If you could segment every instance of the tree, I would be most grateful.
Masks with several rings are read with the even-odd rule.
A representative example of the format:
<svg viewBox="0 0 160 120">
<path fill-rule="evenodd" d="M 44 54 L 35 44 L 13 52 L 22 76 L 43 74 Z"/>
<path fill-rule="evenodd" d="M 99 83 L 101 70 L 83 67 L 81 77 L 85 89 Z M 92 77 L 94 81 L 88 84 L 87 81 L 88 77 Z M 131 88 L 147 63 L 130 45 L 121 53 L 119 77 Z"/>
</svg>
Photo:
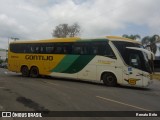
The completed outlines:
<svg viewBox="0 0 160 120">
<path fill-rule="evenodd" d="M 138 38 L 140 39 L 141 38 L 140 35 L 136 34 L 137 35 L 134 35 L 130 34 L 132 35 L 123 34 L 122 37 L 123 37 L 135 40 Z"/>
<path fill-rule="evenodd" d="M 160 37 L 158 36 L 160 35 L 153 35 L 150 39 L 150 45 L 151 51 L 155 54 L 157 50 L 156 42 L 157 43 L 158 42 Z"/>
<path fill-rule="evenodd" d="M 80 26 L 76 23 L 74 24 L 73 25 L 69 27 L 69 36 L 72 37 L 73 37 L 79 34 L 80 32 Z"/>
<path fill-rule="evenodd" d="M 74 24 L 70 26 L 67 24 L 60 24 L 57 26 L 56 27 L 53 31 L 52 36 L 55 37 L 60 38 L 73 37 L 78 36 L 76 35 L 80 34 L 80 26 L 76 23 L 74 23 Z"/>
<path fill-rule="evenodd" d="M 144 47 L 145 47 L 150 44 L 150 37 L 148 36 L 144 36 L 146 37 L 142 38 L 141 42 Z"/>
<path fill-rule="evenodd" d="M 160 41 L 160 36 L 158 35 L 153 35 L 152 37 L 148 36 L 145 36 L 142 40 L 141 42 L 143 46 L 147 49 L 151 50 L 154 54 L 156 53 L 157 49 L 156 43 Z"/>
</svg>

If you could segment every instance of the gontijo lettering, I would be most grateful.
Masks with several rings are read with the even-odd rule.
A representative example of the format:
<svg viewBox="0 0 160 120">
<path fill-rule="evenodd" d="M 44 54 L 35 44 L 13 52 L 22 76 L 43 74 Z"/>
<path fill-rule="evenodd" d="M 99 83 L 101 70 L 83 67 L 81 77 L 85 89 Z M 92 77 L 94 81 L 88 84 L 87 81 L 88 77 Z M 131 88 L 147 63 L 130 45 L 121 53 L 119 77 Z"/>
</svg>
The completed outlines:
<svg viewBox="0 0 160 120">
<path fill-rule="evenodd" d="M 26 55 L 25 58 L 27 60 L 45 60 L 52 61 L 53 60 L 53 56 L 49 56 L 35 55 Z"/>
</svg>

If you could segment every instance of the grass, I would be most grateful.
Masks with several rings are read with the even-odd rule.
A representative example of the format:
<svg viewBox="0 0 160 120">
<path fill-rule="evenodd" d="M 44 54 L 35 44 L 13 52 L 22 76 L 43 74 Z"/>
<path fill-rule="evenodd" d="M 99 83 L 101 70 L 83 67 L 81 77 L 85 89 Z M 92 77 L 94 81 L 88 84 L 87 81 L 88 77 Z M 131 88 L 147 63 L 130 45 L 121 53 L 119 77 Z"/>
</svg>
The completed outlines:
<svg viewBox="0 0 160 120">
<path fill-rule="evenodd" d="M 153 79 L 155 79 L 160 80 L 160 74 L 156 74 L 156 73 L 152 75 Z"/>
</svg>

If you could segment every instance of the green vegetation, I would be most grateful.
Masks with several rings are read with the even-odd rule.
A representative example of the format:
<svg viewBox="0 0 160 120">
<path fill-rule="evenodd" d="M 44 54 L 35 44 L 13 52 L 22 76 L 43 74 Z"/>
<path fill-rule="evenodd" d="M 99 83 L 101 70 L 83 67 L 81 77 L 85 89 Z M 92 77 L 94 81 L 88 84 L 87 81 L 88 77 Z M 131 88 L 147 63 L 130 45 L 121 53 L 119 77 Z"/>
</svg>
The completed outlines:
<svg viewBox="0 0 160 120">
<path fill-rule="evenodd" d="M 151 50 L 154 54 L 156 53 L 157 49 L 156 43 L 160 42 L 160 36 L 156 34 L 152 36 L 146 36 L 141 39 L 141 42 L 145 49 Z M 135 40 L 138 38 L 140 39 L 141 38 L 140 35 L 131 35 L 133 34 L 129 35 L 126 34 L 122 35 L 122 37 L 129 38 Z"/>
<path fill-rule="evenodd" d="M 77 23 L 72 24 L 74 25 L 63 24 L 59 24 L 58 27 L 57 25 L 53 31 L 52 35 L 53 37 L 62 38 L 71 37 L 75 37 L 79 35 L 81 30 L 80 29 L 80 25 Z"/>
<path fill-rule="evenodd" d="M 3 61 L 4 60 L 0 60 L 0 65 Z"/>
<path fill-rule="evenodd" d="M 134 40 L 142 38 L 140 36 L 140 35 L 137 34 L 135 35 L 130 34 L 132 35 L 123 34 L 125 35 L 122 35 L 122 37 L 129 38 Z"/>
<path fill-rule="evenodd" d="M 143 38 L 141 42 L 142 42 L 142 43 L 145 48 L 149 48 L 154 54 L 156 53 L 157 49 L 156 43 L 159 42 L 160 42 L 160 36 L 158 35 L 155 35 L 151 36 L 147 36 Z"/>
</svg>

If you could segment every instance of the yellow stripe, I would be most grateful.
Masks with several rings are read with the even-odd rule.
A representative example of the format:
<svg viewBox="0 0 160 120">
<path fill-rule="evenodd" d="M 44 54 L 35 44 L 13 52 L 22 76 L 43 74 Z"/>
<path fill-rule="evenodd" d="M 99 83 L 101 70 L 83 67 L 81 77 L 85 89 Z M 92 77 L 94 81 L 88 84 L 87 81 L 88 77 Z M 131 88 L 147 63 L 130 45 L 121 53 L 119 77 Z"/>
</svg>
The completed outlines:
<svg viewBox="0 0 160 120">
<path fill-rule="evenodd" d="M 105 37 L 112 41 L 125 41 L 134 43 L 138 43 L 141 44 L 141 43 L 135 40 L 134 40 L 127 38 L 116 36 L 107 36 Z"/>
<path fill-rule="evenodd" d="M 80 38 L 75 37 L 73 38 L 57 38 L 53 39 L 39 40 L 20 40 L 12 42 L 9 43 L 48 43 L 53 42 L 51 43 L 56 42 L 74 42 L 78 40 L 80 40 Z"/>
</svg>

